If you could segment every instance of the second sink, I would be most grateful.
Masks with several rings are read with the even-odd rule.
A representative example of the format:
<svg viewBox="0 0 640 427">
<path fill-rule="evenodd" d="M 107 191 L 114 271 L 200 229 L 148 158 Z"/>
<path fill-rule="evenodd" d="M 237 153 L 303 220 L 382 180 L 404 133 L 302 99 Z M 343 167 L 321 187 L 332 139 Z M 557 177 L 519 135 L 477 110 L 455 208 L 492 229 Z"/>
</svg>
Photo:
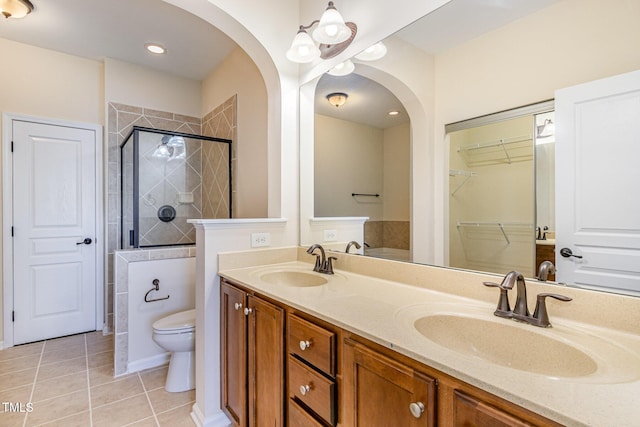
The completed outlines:
<svg viewBox="0 0 640 427">
<path fill-rule="evenodd" d="M 296 287 L 311 287 L 323 285 L 328 283 L 327 279 L 319 274 L 310 272 L 296 271 L 272 271 L 260 275 L 260 279 L 271 284 Z"/>
</svg>

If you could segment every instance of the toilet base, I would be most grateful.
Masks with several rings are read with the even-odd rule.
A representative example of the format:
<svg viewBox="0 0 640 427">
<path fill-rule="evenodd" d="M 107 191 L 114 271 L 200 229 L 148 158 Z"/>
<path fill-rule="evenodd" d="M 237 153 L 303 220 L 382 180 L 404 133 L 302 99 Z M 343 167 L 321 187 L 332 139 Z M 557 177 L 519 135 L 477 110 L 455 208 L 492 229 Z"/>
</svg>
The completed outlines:
<svg viewBox="0 0 640 427">
<path fill-rule="evenodd" d="M 181 392 L 191 390 L 195 388 L 195 354 L 194 350 L 189 352 L 172 352 L 165 387 L 166 392 Z"/>
</svg>

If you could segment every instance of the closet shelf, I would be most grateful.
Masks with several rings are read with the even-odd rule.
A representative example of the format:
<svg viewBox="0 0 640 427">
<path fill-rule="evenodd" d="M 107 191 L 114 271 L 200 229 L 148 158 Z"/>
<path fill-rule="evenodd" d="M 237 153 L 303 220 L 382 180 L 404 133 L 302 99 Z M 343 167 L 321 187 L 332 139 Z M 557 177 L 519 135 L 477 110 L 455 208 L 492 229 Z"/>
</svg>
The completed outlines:
<svg viewBox="0 0 640 427">
<path fill-rule="evenodd" d="M 461 146 L 457 150 L 467 165 L 487 165 L 504 163 L 509 164 L 519 161 L 533 160 L 533 140 L 531 135 L 522 136 L 507 138 L 503 138 L 496 140 Z"/>
<path fill-rule="evenodd" d="M 533 224 L 529 223 L 519 222 L 480 222 L 462 221 L 457 222 L 457 227 L 499 227 L 507 243 L 510 244 L 510 241 L 505 231 L 505 227 L 509 227 L 526 228 L 533 229 Z"/>
<path fill-rule="evenodd" d="M 477 176 L 477 173 L 470 171 L 462 170 L 450 169 L 449 172 L 449 176 L 453 177 L 457 176 L 461 176 L 465 178 L 460 182 L 456 188 L 451 194 L 452 196 L 467 182 L 469 178 L 476 176 Z"/>
</svg>

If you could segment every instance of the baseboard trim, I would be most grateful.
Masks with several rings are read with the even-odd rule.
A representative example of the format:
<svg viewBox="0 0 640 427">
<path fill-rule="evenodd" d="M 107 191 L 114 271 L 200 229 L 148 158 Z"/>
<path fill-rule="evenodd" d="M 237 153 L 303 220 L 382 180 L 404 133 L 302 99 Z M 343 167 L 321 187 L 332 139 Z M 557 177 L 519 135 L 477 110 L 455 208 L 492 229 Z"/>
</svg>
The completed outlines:
<svg viewBox="0 0 640 427">
<path fill-rule="evenodd" d="M 165 353 L 130 362 L 127 365 L 127 374 L 144 370 L 164 365 L 168 363 L 170 359 L 170 353 Z"/>
<path fill-rule="evenodd" d="M 232 424 L 225 414 L 221 411 L 206 419 L 205 418 L 202 412 L 199 408 L 197 403 L 195 403 L 192 408 L 191 417 L 194 423 L 199 427 L 228 427 L 232 426 Z"/>
</svg>

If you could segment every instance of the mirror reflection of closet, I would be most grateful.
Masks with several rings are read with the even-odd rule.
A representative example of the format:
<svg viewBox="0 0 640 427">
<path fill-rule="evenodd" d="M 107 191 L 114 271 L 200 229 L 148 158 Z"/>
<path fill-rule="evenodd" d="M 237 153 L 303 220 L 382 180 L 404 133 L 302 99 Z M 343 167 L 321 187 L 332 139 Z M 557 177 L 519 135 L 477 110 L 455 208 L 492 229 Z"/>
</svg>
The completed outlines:
<svg viewBox="0 0 640 427">
<path fill-rule="evenodd" d="M 449 266 L 504 274 L 515 269 L 528 277 L 535 277 L 540 263 L 545 260 L 553 261 L 554 243 L 554 166 L 553 102 L 552 101 L 447 125 L 450 152 L 449 183 Z M 537 255 L 539 246 L 545 252 Z"/>
</svg>

